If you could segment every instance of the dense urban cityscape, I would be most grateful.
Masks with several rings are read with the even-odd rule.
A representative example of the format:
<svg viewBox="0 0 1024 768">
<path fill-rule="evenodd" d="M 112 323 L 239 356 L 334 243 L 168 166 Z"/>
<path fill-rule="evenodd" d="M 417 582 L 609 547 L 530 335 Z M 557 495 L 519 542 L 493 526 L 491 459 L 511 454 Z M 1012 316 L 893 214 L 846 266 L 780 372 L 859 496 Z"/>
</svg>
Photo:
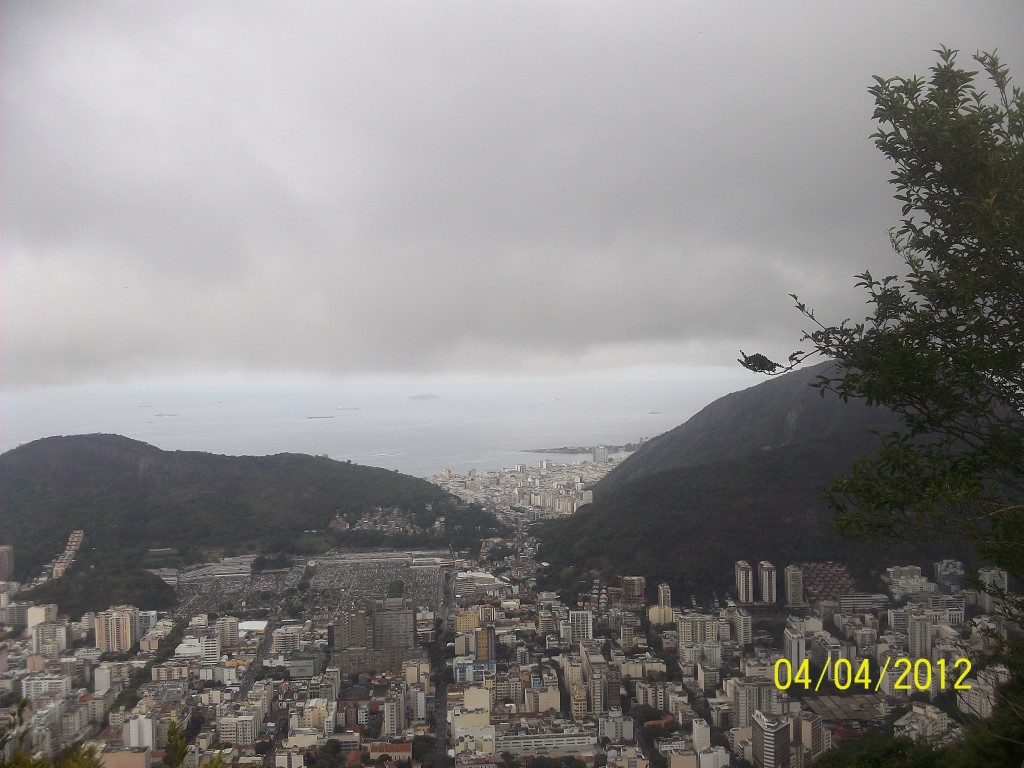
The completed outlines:
<svg viewBox="0 0 1024 768">
<path fill-rule="evenodd" d="M 735 588 L 703 603 L 635 573 L 582 585 L 574 595 L 546 591 L 531 525 L 541 518 L 571 514 L 590 499 L 589 488 L 619 461 L 599 447 L 590 461 L 567 464 L 549 460 L 493 472 L 441 473 L 432 482 L 499 515 L 513 534 L 483 541 L 478 551 L 337 552 L 257 566 L 255 554 L 179 569 L 153 569 L 177 591 L 174 612 L 123 604 L 79 617 L 63 614 L 60 606 L 19 600 L 22 585 L 9 581 L 17 547 L 0 546 L 0 620 L 7 629 L 0 651 L 0 682 L 7 705 L 26 700 L 23 713 L 5 717 L 34 753 L 53 759 L 73 744 L 93 745 L 106 768 L 147 768 L 182 746 L 187 768 L 222 763 L 287 768 L 393 761 L 427 765 L 539 765 L 562 756 L 596 766 L 695 768 L 810 766 L 839 744 L 888 722 L 895 733 L 921 743 L 944 745 L 962 739 L 964 719 L 990 716 L 1008 669 L 988 661 L 994 645 L 1015 628 L 1001 612 L 999 594 L 1008 588 L 1006 571 L 982 567 L 973 583 L 959 560 L 940 560 L 927 575 L 920 566 L 891 565 L 876 592 L 858 591 L 844 562 L 769 563 L 755 552 L 731 565 Z M 76 530 L 36 583 L 64 577 L 90 531 Z M 409 522 L 393 514 L 359 520 L 359 527 L 404 531 Z"/>
<path fill-rule="evenodd" d="M 0 168 L 3 269 L 0 297 L 0 768 L 1024 768 L 1024 88 L 1024 2 L 842 3 L 258 2 L 188 0 L 171 3 L 6 2 L 0 11 Z"/>
</svg>

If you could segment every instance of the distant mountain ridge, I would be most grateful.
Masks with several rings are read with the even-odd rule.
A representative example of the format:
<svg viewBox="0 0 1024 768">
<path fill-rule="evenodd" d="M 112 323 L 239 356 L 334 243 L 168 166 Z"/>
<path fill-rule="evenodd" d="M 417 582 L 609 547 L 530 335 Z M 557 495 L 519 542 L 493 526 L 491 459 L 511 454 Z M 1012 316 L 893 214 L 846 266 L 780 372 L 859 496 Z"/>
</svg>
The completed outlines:
<svg viewBox="0 0 1024 768">
<path fill-rule="evenodd" d="M 823 398 L 820 391 L 810 386 L 819 376 L 835 368 L 836 363 L 828 362 L 791 372 L 715 400 L 683 424 L 647 442 L 606 476 L 595 488 L 595 495 L 603 495 L 631 480 L 663 470 L 743 456 L 759 450 L 769 450 L 810 441 L 836 439 L 846 444 L 852 450 L 867 452 L 877 447 L 878 439 L 871 431 L 887 432 L 900 429 L 902 423 L 898 416 L 888 409 L 868 406 L 856 401 L 844 402 L 827 392 Z"/>
<path fill-rule="evenodd" d="M 40 567 L 62 550 L 70 530 L 81 527 L 86 533 L 85 548 L 137 564 L 150 549 L 169 548 L 186 560 L 198 558 L 205 551 L 272 551 L 293 548 L 317 531 L 318 545 L 349 536 L 327 529 L 336 515 L 352 519 L 380 508 L 402 510 L 425 529 L 443 515 L 447 520 L 446 537 L 489 535 L 499 525 L 493 515 L 469 508 L 453 496 L 427 481 L 388 470 L 299 454 L 236 457 L 185 451 L 167 451 L 118 435 L 97 434 L 43 438 L 0 455 L 0 534 L 4 543 L 13 543 L 18 577 L 36 576 Z"/>
<path fill-rule="evenodd" d="M 734 561 L 768 559 L 780 569 L 793 562 L 833 559 L 847 561 L 855 575 L 863 577 L 883 567 L 903 561 L 926 565 L 943 556 L 972 557 L 961 547 L 900 542 L 863 544 L 841 538 L 830 528 L 833 517 L 822 492 L 828 482 L 878 446 L 879 440 L 872 430 L 886 432 L 901 428 L 901 422 L 893 412 L 852 401 L 847 404 L 810 386 L 831 362 L 778 377 L 715 401 L 682 425 L 648 442 L 595 486 L 595 500 L 570 517 L 546 522 L 534 528 L 541 541 L 540 558 L 550 563 L 545 583 L 569 591 L 595 577 L 613 579 L 619 575 L 645 575 L 651 590 L 660 580 L 685 593 L 717 591 L 721 595 L 731 590 Z"/>
</svg>

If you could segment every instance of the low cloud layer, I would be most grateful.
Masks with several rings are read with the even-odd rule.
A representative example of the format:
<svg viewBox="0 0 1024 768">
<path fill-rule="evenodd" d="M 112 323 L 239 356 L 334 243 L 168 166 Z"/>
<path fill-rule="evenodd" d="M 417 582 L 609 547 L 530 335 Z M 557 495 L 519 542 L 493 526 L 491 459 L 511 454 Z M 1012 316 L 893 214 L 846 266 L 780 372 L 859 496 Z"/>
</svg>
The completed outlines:
<svg viewBox="0 0 1024 768">
<path fill-rule="evenodd" d="M 21 388 L 133 376 L 250 371 L 336 373 L 474 371 L 522 373 L 665 364 L 715 365 L 733 360 L 739 347 L 783 354 L 795 344 L 801 324 L 787 295 L 795 291 L 836 320 L 864 312 L 851 276 L 865 268 L 896 270 L 885 233 L 898 219 L 884 160 L 871 144 L 871 75 L 924 74 L 942 43 L 969 53 L 998 48 L 1017 77 L 1024 77 L 1020 3 L 693 4 L 687 3 L 312 3 L 190 2 L 166 4 L 11 3 L 4 9 L 1 46 L 3 240 L 0 385 Z"/>
</svg>

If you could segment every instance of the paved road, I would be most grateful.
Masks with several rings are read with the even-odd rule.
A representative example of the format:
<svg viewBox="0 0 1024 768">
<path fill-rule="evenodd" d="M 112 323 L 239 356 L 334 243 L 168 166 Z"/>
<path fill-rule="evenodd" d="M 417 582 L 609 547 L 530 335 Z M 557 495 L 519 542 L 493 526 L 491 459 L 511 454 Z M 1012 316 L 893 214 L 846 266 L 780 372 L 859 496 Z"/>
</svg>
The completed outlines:
<svg viewBox="0 0 1024 768">
<path fill-rule="evenodd" d="M 262 663 L 267 651 L 271 645 L 271 634 L 278 624 L 274 623 L 269 623 L 265 634 L 253 662 L 248 668 L 244 676 L 240 686 L 240 699 L 245 700 L 255 680 L 258 670 L 262 668 Z"/>
<path fill-rule="evenodd" d="M 436 658 L 432 672 L 436 673 L 435 702 L 434 718 L 435 716 L 436 758 L 435 766 L 454 765 L 454 760 L 448 757 L 448 745 L 447 698 L 445 675 L 445 639 L 450 617 L 453 615 L 454 595 L 454 570 L 442 569 L 439 581 L 439 595 L 437 617 L 441 621 L 437 639 L 441 652 Z M 439 658 L 440 664 L 436 664 Z"/>
</svg>

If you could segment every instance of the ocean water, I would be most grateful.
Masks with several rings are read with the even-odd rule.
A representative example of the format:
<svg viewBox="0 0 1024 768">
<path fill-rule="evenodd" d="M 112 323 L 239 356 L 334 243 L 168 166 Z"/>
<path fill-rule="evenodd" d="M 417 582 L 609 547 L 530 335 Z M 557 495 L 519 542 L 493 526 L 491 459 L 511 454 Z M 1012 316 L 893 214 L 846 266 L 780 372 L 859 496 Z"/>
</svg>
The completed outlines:
<svg viewBox="0 0 1024 768">
<path fill-rule="evenodd" d="M 449 467 L 463 474 L 467 469 L 498 469 L 520 463 L 536 463 L 546 455 L 524 452 L 529 449 L 628 443 L 655 436 L 671 429 L 720 396 L 756 384 L 745 372 L 726 369 L 703 369 L 641 375 L 541 378 L 436 377 L 293 381 L 265 383 L 185 381 L 71 389 L 63 388 L 0 394 L 0 453 L 43 436 L 111 432 L 144 441 L 166 450 L 194 450 L 233 455 L 264 455 L 288 452 L 322 455 L 426 477 Z M 579 460 L 582 456 L 548 456 L 557 461 Z"/>
</svg>

